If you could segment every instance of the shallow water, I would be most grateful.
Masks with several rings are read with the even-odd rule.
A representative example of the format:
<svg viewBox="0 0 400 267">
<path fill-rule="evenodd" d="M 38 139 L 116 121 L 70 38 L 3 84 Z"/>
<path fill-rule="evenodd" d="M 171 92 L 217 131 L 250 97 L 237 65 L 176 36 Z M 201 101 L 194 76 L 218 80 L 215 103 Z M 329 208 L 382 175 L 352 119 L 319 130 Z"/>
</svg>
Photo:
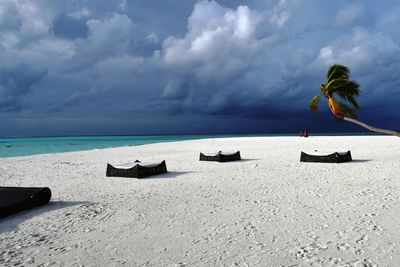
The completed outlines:
<svg viewBox="0 0 400 267">
<path fill-rule="evenodd" d="M 299 134 L 265 134 L 243 135 L 165 135 L 143 136 L 86 136 L 64 137 L 42 137 L 20 138 L 0 138 L 0 157 L 10 157 L 31 155 L 40 154 L 54 153 L 78 151 L 96 149 L 116 147 L 141 145 L 155 143 L 198 139 L 213 138 L 236 137 L 276 136 L 296 136 Z M 317 134 L 319 135 L 354 135 L 351 133 L 342 134 L 335 133 Z M 353 133 L 357 135 L 361 133 Z"/>
<path fill-rule="evenodd" d="M 21 138 L 4 138 L 0 139 L 0 157 L 10 157 L 30 155 L 77 151 L 106 148 L 126 146 L 131 146 L 155 143 L 176 141 L 207 138 L 232 137 L 229 135 L 219 135 L 215 136 L 209 135 L 166 135 L 162 136 L 97 136 L 63 137 L 43 137 Z"/>
</svg>

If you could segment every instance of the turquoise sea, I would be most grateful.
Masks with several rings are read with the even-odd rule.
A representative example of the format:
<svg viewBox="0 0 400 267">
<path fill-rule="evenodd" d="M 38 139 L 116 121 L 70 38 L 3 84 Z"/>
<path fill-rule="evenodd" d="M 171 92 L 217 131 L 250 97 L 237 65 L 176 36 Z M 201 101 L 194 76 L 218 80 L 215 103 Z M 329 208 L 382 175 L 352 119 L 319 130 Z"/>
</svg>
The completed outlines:
<svg viewBox="0 0 400 267">
<path fill-rule="evenodd" d="M 53 153 L 77 151 L 96 149 L 139 145 L 155 143 L 176 141 L 207 138 L 226 137 L 239 136 L 237 135 L 161 135 L 159 136 L 88 136 L 66 137 L 42 137 L 20 138 L 0 138 L 0 157 L 10 157 L 31 155 Z"/>
<path fill-rule="evenodd" d="M 21 138 L 0 138 L 0 157 L 10 157 L 31 155 L 53 153 L 77 151 L 126 146 L 131 146 L 155 143 L 176 141 L 211 138 L 238 137 L 273 136 L 297 136 L 297 134 L 257 134 L 252 135 L 175 135 L 141 136 L 91 136 L 69 137 L 43 137 Z M 353 135 L 348 133 L 346 134 L 320 134 L 323 135 Z"/>
</svg>

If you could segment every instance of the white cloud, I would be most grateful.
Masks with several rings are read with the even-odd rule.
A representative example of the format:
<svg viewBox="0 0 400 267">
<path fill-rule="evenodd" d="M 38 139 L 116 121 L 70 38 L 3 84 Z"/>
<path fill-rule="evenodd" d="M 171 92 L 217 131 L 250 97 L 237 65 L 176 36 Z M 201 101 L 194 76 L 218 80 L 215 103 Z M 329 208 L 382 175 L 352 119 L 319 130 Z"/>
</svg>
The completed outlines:
<svg viewBox="0 0 400 267">
<path fill-rule="evenodd" d="M 164 95 L 174 97 L 178 95 L 181 96 L 190 92 L 192 86 L 201 86 L 211 82 L 219 84 L 224 83 L 232 79 L 251 65 L 257 53 L 262 47 L 262 40 L 256 34 L 256 29 L 260 22 L 260 14 L 251 10 L 246 6 L 240 6 L 235 9 L 237 10 L 225 8 L 214 1 L 209 2 L 203 1 L 195 5 L 193 12 L 188 20 L 188 31 L 184 38 L 169 37 L 165 41 L 161 52 L 161 56 L 166 68 L 170 69 L 173 74 L 170 81 L 165 88 Z M 203 95 L 209 89 L 203 88 L 203 93 L 199 90 L 195 90 L 195 95 Z M 221 101 L 212 100 L 211 103 L 220 103 Z M 192 81 L 190 83 L 186 82 L 187 78 Z"/>
<path fill-rule="evenodd" d="M 88 20 L 87 24 L 89 31 L 87 41 L 89 42 L 87 43 L 91 48 L 98 47 L 102 47 L 106 46 L 111 47 L 120 46 L 122 42 L 124 47 L 130 40 L 129 36 L 132 32 L 132 22 L 130 18 L 126 15 L 114 13 L 111 17 L 103 20 L 96 19 Z"/>
<path fill-rule="evenodd" d="M 120 0 L 117 7 L 117 10 L 121 11 L 125 11 L 127 7 L 127 0 Z"/>
<path fill-rule="evenodd" d="M 96 19 L 92 19 L 87 22 L 88 32 L 87 38 L 76 40 L 76 54 L 71 58 L 67 68 L 73 69 L 76 68 L 78 69 L 93 66 L 94 63 L 116 56 L 119 56 L 129 52 L 129 48 L 133 37 L 133 25 L 131 20 L 128 16 L 116 13 L 113 13 L 111 17 L 102 20 Z"/>
<path fill-rule="evenodd" d="M 158 43 L 159 40 L 157 34 L 153 32 L 149 34 L 145 37 L 145 38 L 149 44 L 154 44 Z"/>
<path fill-rule="evenodd" d="M 279 0 L 279 1 L 270 14 L 270 22 L 273 24 L 277 25 L 278 27 L 282 27 L 290 17 L 291 16 L 291 12 L 288 9 L 286 0 Z"/>
<path fill-rule="evenodd" d="M 76 11 L 68 14 L 68 16 L 74 19 L 79 20 L 83 18 L 89 17 L 91 14 L 91 13 L 87 8 L 83 8 L 81 9 Z"/>
<path fill-rule="evenodd" d="M 17 6 L 22 25 L 21 26 L 21 30 L 22 34 L 30 34 L 34 36 L 43 35 L 48 34 L 51 28 L 52 20 L 53 18 L 51 14 L 47 13 L 47 14 L 41 10 L 30 1 L 17 1 L 18 5 Z"/>
<path fill-rule="evenodd" d="M 342 9 L 338 11 L 336 16 L 335 21 L 337 25 L 345 25 L 351 23 L 362 15 L 363 11 L 363 7 L 362 5 L 354 4 L 352 5 L 348 5 L 346 6 Z"/>
<path fill-rule="evenodd" d="M 359 27 L 358 27 L 353 30 L 351 34 L 341 36 L 329 46 L 321 48 L 316 61 L 320 63 L 324 66 L 336 63 L 341 63 L 356 69 L 370 70 L 369 66 L 373 66 L 378 63 L 389 60 L 391 56 L 400 52 L 399 44 L 397 44 L 388 36 L 383 35 L 380 33 L 369 30 Z"/>
<path fill-rule="evenodd" d="M 0 45 L 6 50 L 8 50 L 16 46 L 19 42 L 18 38 L 17 37 L 14 33 L 1 33 L 0 36 Z"/>
<path fill-rule="evenodd" d="M 23 0 L 2 0 L 0 4 L 0 28 L 2 28 L 6 31 L 10 31 L 14 32 L 18 39 L 25 41 L 34 38 L 39 38 L 49 34 L 51 30 L 52 22 L 55 14 L 49 9 L 40 7 L 31 1 Z"/>
</svg>

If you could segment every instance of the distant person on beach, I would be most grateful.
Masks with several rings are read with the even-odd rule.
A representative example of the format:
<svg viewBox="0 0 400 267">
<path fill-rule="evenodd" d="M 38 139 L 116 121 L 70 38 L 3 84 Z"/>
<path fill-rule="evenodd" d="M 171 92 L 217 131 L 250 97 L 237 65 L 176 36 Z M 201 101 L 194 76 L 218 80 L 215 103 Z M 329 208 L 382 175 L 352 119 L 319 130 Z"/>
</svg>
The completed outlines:
<svg viewBox="0 0 400 267">
<path fill-rule="evenodd" d="M 307 130 L 304 130 L 303 135 L 304 137 L 308 137 L 309 134 Z"/>
<path fill-rule="evenodd" d="M 308 135 L 309 135 L 307 130 L 303 130 L 305 131 L 300 131 L 300 137 L 308 137 Z"/>
</svg>

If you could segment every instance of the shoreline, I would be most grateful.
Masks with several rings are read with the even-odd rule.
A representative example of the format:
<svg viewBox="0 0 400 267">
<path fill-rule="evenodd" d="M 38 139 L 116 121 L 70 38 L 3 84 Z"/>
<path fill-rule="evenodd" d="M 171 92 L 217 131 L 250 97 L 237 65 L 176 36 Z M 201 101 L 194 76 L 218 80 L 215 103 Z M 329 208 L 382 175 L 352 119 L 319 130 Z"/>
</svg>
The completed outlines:
<svg viewBox="0 0 400 267">
<path fill-rule="evenodd" d="M 256 134 L 252 135 L 246 134 L 240 134 L 236 135 L 166 135 L 144 136 L 81 136 L 59 137 L 34 137 L 8 138 L 0 139 L 0 152 L 0 158 L 6 158 L 24 156 L 59 153 L 86 151 L 98 149 L 117 148 L 122 147 L 171 142 L 176 142 L 190 140 L 222 138 L 232 138 L 271 137 L 298 137 L 298 134 Z M 338 136 L 385 136 L 368 132 L 363 134 L 357 133 L 346 133 L 346 135 L 339 135 L 336 133 L 314 134 L 309 137 Z M 120 143 L 125 141 L 125 145 Z M 100 138 L 109 138 L 107 139 L 98 139 Z M 41 143 L 43 141 L 48 143 Z"/>
<path fill-rule="evenodd" d="M 269 137 L 215 138 L 161 143 L 129 147 L 112 148 L 8 158 L 0 158 L 0 185 L 5 186 L 49 186 L 54 196 L 49 204 L 40 208 L 20 213 L 0 220 L 0 265 L 11 266 L 15 264 L 32 265 L 123 265 L 165 266 L 224 265 L 288 266 L 293 265 L 367 265 L 397 266 L 400 262 L 396 255 L 400 255 L 399 213 L 400 193 L 400 138 L 389 136 L 340 136 L 322 137 L 312 136 L 308 138 L 292 137 L 275 137 L 272 143 Z M 137 159 L 148 161 L 166 160 L 168 173 L 143 179 L 105 177 L 106 163 L 128 162 Z M 299 163 L 300 151 L 316 150 L 351 150 L 354 159 L 349 164 Z M 243 160 L 230 163 L 198 162 L 199 152 L 210 152 L 220 150 L 240 150 Z"/>
</svg>

